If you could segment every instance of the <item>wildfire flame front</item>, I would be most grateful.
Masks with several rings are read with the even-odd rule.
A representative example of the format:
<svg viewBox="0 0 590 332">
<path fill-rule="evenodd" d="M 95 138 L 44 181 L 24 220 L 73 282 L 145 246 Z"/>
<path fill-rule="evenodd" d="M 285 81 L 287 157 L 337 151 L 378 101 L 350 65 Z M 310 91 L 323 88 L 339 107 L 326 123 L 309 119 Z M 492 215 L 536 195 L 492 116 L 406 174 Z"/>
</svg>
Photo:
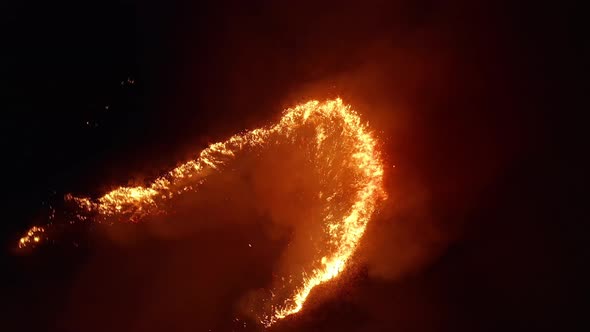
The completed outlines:
<svg viewBox="0 0 590 332">
<path fill-rule="evenodd" d="M 301 310 L 313 288 L 337 277 L 344 269 L 355 251 L 378 202 L 386 197 L 383 187 L 383 164 L 376 146 L 376 140 L 356 112 L 338 98 L 324 102 L 310 101 L 286 110 L 279 122 L 269 127 L 261 128 L 232 136 L 228 140 L 212 144 L 201 152 L 198 157 L 179 166 L 158 178 L 148 186 L 120 187 L 95 200 L 83 197 L 66 196 L 66 200 L 73 201 L 82 209 L 104 219 L 117 215 L 121 221 L 139 222 L 145 216 L 157 213 L 164 208 L 164 203 L 177 195 L 193 190 L 212 172 L 219 171 L 241 151 L 256 148 L 262 148 L 279 138 L 288 139 L 294 136 L 300 128 L 310 127 L 315 130 L 315 143 L 316 158 L 321 159 L 323 177 L 339 183 L 344 179 L 337 176 L 345 168 L 351 175 L 346 177 L 351 204 L 342 207 L 343 195 L 338 186 L 331 186 L 327 192 L 320 192 L 318 196 L 325 204 L 326 208 L 322 217 L 328 241 L 326 247 L 330 249 L 313 263 L 314 268 L 302 277 L 303 282 L 282 303 L 272 303 L 272 313 L 261 315 L 260 322 L 266 326 L 270 326 L 279 320 Z M 19 240 L 19 248 L 42 241 L 46 233 L 44 227 L 34 226 Z M 326 143 L 334 136 L 332 144 Z M 335 152 L 340 157 L 334 158 Z"/>
</svg>

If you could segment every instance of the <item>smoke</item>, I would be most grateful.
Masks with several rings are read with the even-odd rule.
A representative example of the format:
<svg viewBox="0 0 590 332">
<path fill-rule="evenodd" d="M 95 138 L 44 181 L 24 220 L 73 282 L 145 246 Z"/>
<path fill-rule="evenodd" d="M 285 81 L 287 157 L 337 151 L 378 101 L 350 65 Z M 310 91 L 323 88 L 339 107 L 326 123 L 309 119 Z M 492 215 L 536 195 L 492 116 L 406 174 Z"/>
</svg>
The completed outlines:
<svg viewBox="0 0 590 332">
<path fill-rule="evenodd" d="M 355 259 L 357 265 L 367 267 L 369 278 L 398 281 L 426 267 L 459 238 L 466 227 L 465 218 L 476 205 L 478 195 L 495 178 L 520 147 L 499 153 L 496 148 L 515 137 L 515 129 L 526 131 L 520 120 L 497 111 L 505 106 L 495 100 L 511 100 L 505 96 L 491 96 L 484 91 L 498 82 L 491 72 L 480 72 L 477 62 L 501 63 L 501 57 L 462 50 L 458 46 L 477 48 L 490 40 L 459 40 L 461 26 L 452 22 L 455 16 L 443 11 L 417 13 L 396 3 L 398 21 L 393 20 L 376 6 L 341 10 L 321 9 L 285 17 L 283 8 L 269 8 L 262 22 L 276 24 L 285 38 L 260 36 L 260 29 L 276 30 L 238 15 L 211 51 L 213 57 L 228 53 L 241 55 L 213 69 L 222 85 L 211 88 L 223 91 L 223 100 L 210 99 L 221 120 L 203 121 L 215 129 L 248 128 L 242 123 L 266 121 L 282 106 L 290 106 L 304 100 L 341 96 L 363 115 L 381 141 L 386 161 L 385 178 L 389 198 L 370 222 Z M 149 218 L 142 224 L 101 226 L 92 256 L 81 271 L 68 295 L 72 299 L 62 318 L 68 330 L 229 330 L 237 314 L 249 317 L 268 295 L 265 290 L 273 287 L 273 281 L 298 272 L 297 267 L 316 253 L 313 244 L 320 235 L 316 199 L 318 178 L 313 174 L 304 150 L 277 149 L 242 157 L 225 172 L 211 175 L 198 191 L 175 200 L 169 213 Z M 288 40 L 297 35 L 297 53 L 275 45 L 274 39 Z M 191 80 L 201 75 L 198 67 L 185 73 Z M 194 100 L 194 91 L 190 92 L 174 98 Z M 178 103 L 189 109 L 195 109 L 193 102 Z M 353 12 L 362 22 L 347 20 Z M 382 28 L 385 19 L 395 22 Z M 244 112 L 255 119 L 243 120 Z M 226 122 L 227 117 L 241 120 Z"/>
<path fill-rule="evenodd" d="M 274 151 L 270 150 L 251 156 L 245 155 L 229 165 L 227 171 L 211 174 L 197 191 L 181 195 L 170 204 L 170 210 L 166 214 L 148 218 L 141 223 L 132 225 L 118 224 L 101 227 L 101 248 L 78 277 L 72 293 L 71 306 L 63 318 L 69 328 L 78 329 L 92 321 L 98 330 L 110 327 L 98 321 L 101 315 L 130 324 L 124 328 L 131 330 L 160 330 L 166 327 L 175 330 L 184 328 L 189 321 L 195 329 L 227 330 L 237 317 L 251 326 L 257 324 L 264 300 L 269 300 L 269 289 L 278 283 L 275 279 L 301 273 L 300 269 L 316 252 L 312 246 L 307 246 L 310 234 L 320 238 L 322 226 L 313 219 L 317 195 L 317 182 L 302 150 L 282 148 Z M 113 295 L 118 292 L 126 305 L 124 317 L 118 316 L 119 307 L 111 304 Z M 256 301 L 245 304 L 256 293 Z M 97 308 L 94 303 L 109 304 Z M 94 293 L 99 288 L 101 294 Z"/>
<path fill-rule="evenodd" d="M 171 240 L 175 251 L 186 240 L 198 240 L 198 247 L 189 246 L 188 253 L 202 252 L 212 250 L 213 254 L 200 265 L 205 271 L 222 277 L 211 280 L 207 277 L 196 278 L 194 283 L 231 302 L 242 293 L 254 300 L 253 307 L 245 314 L 267 324 L 287 315 L 298 312 L 312 288 L 336 276 L 352 254 L 381 193 L 382 164 L 374 150 L 373 139 L 358 122 L 358 117 L 336 100 L 321 104 L 311 102 L 288 111 L 277 125 L 230 138 L 226 143 L 217 143 L 202 152 L 199 158 L 169 172 L 170 179 L 160 178 L 154 181 L 156 186 L 116 189 L 92 203 L 83 197 L 71 199 L 90 212 L 96 211 L 95 220 L 114 224 L 107 233 L 121 245 L 129 241 L 124 227 L 122 233 L 117 220 L 138 221 L 137 215 L 147 223 L 164 225 L 156 228 L 138 229 L 131 248 L 156 247 Z M 225 236 L 242 238 L 242 245 L 261 247 L 273 253 L 275 257 L 256 257 L 256 271 L 239 281 L 233 279 L 236 274 L 234 261 L 244 255 L 226 256 L 227 247 L 223 244 Z M 142 209 L 161 196 L 166 206 L 151 207 L 147 214 Z M 165 268 L 165 278 L 175 278 L 175 268 Z M 210 172 L 200 164 L 205 164 L 214 169 L 221 167 L 219 172 Z M 257 289 L 262 283 L 266 290 L 263 299 Z M 175 282 L 168 281 L 166 285 L 176 291 Z M 197 191 L 185 190 L 196 185 L 200 187 Z M 76 214 L 81 222 L 90 218 Z M 231 154 L 232 159 L 217 159 Z M 187 178 L 195 183 L 187 187 Z M 173 259 L 187 255 L 184 251 Z M 253 230 L 263 235 L 252 235 Z M 282 250 L 273 249 L 282 245 Z"/>
</svg>

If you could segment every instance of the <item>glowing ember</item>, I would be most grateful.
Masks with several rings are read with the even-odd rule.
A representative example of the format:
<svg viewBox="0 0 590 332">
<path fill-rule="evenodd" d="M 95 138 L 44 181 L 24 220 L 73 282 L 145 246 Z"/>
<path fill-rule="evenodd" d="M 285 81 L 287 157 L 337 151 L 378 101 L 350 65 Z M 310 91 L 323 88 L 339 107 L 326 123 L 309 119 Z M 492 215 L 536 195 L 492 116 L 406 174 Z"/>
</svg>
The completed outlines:
<svg viewBox="0 0 590 332">
<path fill-rule="evenodd" d="M 315 131 L 314 150 L 322 177 L 327 184 L 318 195 L 325 207 L 322 218 L 326 235 L 325 251 L 311 264 L 312 268 L 309 273 L 303 272 L 302 283 L 279 304 L 271 304 L 272 313 L 263 315 L 261 323 L 268 326 L 285 317 L 300 311 L 313 288 L 338 276 L 344 269 L 355 250 L 379 199 L 386 198 L 382 186 L 383 166 L 376 147 L 376 142 L 366 125 L 362 124 L 358 115 L 339 99 L 323 102 L 311 101 L 286 110 L 279 122 L 270 127 L 257 129 L 233 136 L 224 142 L 214 143 L 200 153 L 198 157 L 179 166 L 156 180 L 150 186 L 120 187 L 95 200 L 68 195 L 65 199 L 75 202 L 84 210 L 95 215 L 97 222 L 117 215 L 121 221 L 137 222 L 146 216 L 163 211 L 165 202 L 182 193 L 194 190 L 212 171 L 221 171 L 226 163 L 235 158 L 238 153 L 267 146 L 279 140 L 295 143 L 295 138 L 302 129 L 310 128 Z M 19 241 L 19 248 L 42 240 L 43 228 L 34 227 Z M 77 216 L 81 220 L 87 217 Z"/>
<path fill-rule="evenodd" d="M 45 231 L 45 229 L 41 227 L 35 226 L 32 227 L 32 228 L 28 230 L 25 236 L 21 237 L 18 244 L 19 248 L 21 248 L 25 247 L 33 242 L 36 243 L 40 242 L 42 238 L 42 236 Z"/>
</svg>

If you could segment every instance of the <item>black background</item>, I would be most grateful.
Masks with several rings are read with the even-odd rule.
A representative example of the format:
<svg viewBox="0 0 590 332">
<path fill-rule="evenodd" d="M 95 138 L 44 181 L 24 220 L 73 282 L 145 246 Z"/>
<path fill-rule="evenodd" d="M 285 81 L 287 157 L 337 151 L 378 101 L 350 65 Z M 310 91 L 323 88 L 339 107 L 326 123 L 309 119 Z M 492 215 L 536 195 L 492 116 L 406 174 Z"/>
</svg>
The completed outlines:
<svg viewBox="0 0 590 332">
<path fill-rule="evenodd" d="M 108 255 L 126 255 L 104 243 L 23 255 L 13 249 L 18 238 L 30 225 L 41 222 L 42 208 L 69 192 L 93 196 L 133 179 L 153 176 L 189 158 L 208 144 L 238 131 L 268 123 L 284 108 L 307 99 L 340 96 L 360 110 L 380 133 L 388 165 L 397 165 L 389 179 L 411 175 L 430 193 L 429 211 L 449 243 L 413 272 L 382 280 L 363 275 L 333 298 L 276 329 L 306 331 L 423 331 L 574 330 L 583 319 L 583 266 L 587 262 L 585 197 L 586 185 L 584 99 L 587 83 L 581 8 L 572 4 L 543 2 L 403 1 L 324 2 L 238 1 L 195 2 L 107 1 L 4 1 L 0 7 L 2 26 L 0 52 L 3 158 L 2 285 L 0 311 L 2 331 L 31 330 L 208 330 L 245 329 L 239 324 L 233 326 L 231 308 L 215 307 L 223 322 L 190 313 L 200 300 L 141 298 L 142 288 L 126 292 L 116 287 L 146 282 L 146 262 L 133 266 L 134 258 L 116 260 Z M 121 265 L 133 265 L 121 272 L 122 285 L 98 283 L 98 292 L 111 296 L 71 296 L 74 281 L 94 251 L 107 248 L 98 269 L 113 276 Z M 145 244 L 130 251 L 170 260 L 160 245 Z M 173 309 L 151 311 L 125 307 L 134 300 L 119 299 L 117 295 Z M 76 314 L 77 301 L 96 301 L 86 316 Z M 225 245 L 235 240 L 231 230 L 218 238 Z M 393 200 L 405 194 L 402 180 L 400 192 L 391 194 Z M 176 283 L 177 292 L 183 293 L 182 283 Z"/>
</svg>

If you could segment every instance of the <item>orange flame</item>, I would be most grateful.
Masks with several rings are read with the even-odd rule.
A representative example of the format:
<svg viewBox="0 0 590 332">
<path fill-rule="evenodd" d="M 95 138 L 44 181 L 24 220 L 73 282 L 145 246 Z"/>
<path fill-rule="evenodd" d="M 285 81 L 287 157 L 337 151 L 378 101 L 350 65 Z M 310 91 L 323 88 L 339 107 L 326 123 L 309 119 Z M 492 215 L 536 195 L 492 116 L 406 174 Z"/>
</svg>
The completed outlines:
<svg viewBox="0 0 590 332">
<path fill-rule="evenodd" d="M 315 268 L 308 274 L 304 274 L 302 285 L 281 305 L 273 306 L 273 313 L 261 319 L 261 323 L 268 326 L 283 318 L 300 311 L 314 287 L 335 278 L 343 271 L 359 243 L 368 222 L 376 207 L 378 201 L 386 197 L 382 186 L 383 174 L 383 165 L 376 147 L 376 142 L 366 125 L 362 124 L 359 115 L 338 98 L 324 102 L 311 101 L 286 110 L 279 122 L 269 127 L 257 129 L 233 136 L 223 142 L 214 143 L 202 151 L 198 157 L 179 166 L 157 179 L 150 186 L 120 187 L 95 200 L 67 195 L 66 199 L 76 202 L 80 207 L 101 217 L 119 215 L 130 221 L 135 222 L 150 214 L 159 213 L 164 202 L 175 196 L 194 189 L 211 172 L 219 170 L 239 152 L 250 148 L 263 147 L 273 141 L 277 137 L 291 139 L 297 130 L 305 126 L 310 126 L 315 129 L 315 143 L 319 156 L 322 152 L 327 165 L 327 173 L 337 173 L 340 168 L 349 169 L 352 175 L 352 205 L 345 208 L 340 207 L 336 208 L 333 199 L 342 197 L 337 188 L 329 193 L 320 193 L 319 197 L 328 205 L 323 219 L 330 248 L 330 252 L 314 263 Z M 33 242 L 39 242 L 42 238 L 37 235 L 45 230 L 40 227 L 33 227 L 19 242 L 19 247 L 23 247 Z M 338 149 L 332 146 L 325 148 L 326 141 L 335 135 L 341 151 L 330 151 Z M 329 153 L 341 153 L 345 156 L 336 160 Z"/>
<path fill-rule="evenodd" d="M 28 230 L 26 234 L 22 237 L 20 239 L 18 243 L 19 248 L 23 248 L 32 243 L 39 243 L 42 239 L 42 235 L 45 231 L 45 229 L 41 227 L 37 226 L 34 226 Z"/>
</svg>

